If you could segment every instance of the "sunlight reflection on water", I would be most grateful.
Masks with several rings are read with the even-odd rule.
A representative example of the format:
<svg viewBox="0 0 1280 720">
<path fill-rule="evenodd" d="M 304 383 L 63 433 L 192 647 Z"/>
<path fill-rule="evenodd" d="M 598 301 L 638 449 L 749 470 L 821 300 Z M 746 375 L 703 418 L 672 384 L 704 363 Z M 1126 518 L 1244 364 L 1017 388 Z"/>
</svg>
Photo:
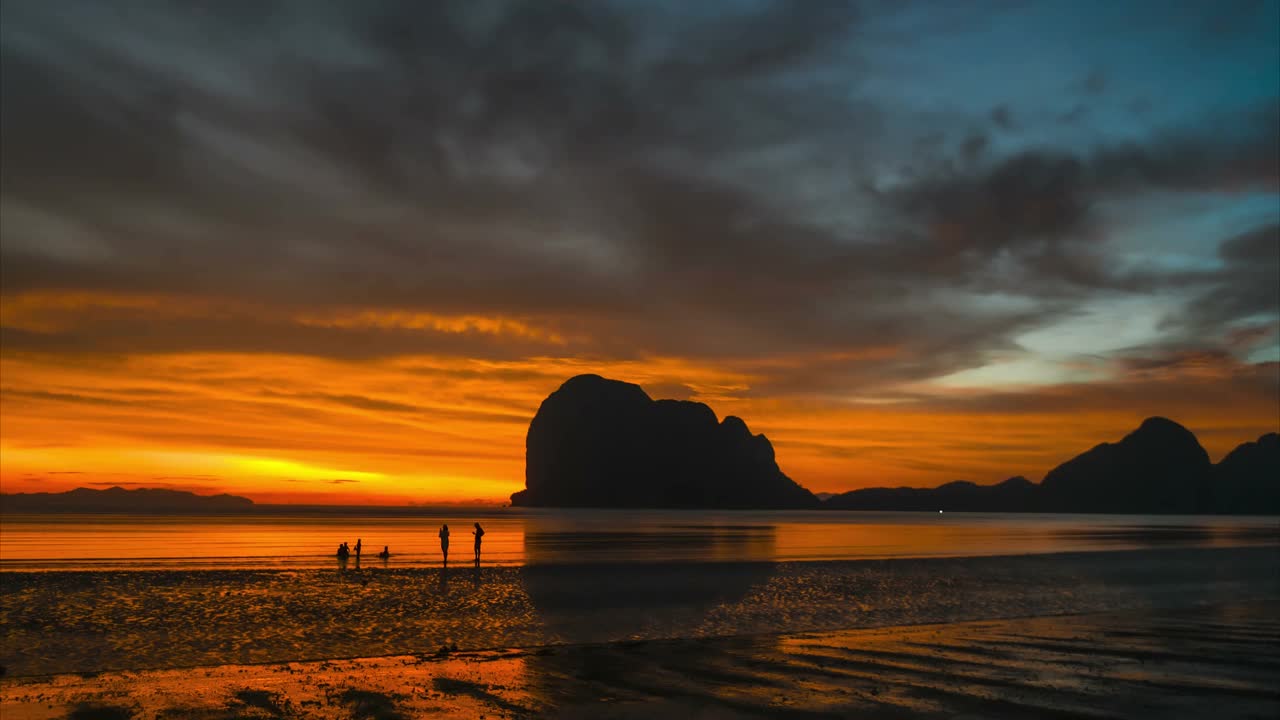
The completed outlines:
<svg viewBox="0 0 1280 720">
<path fill-rule="evenodd" d="M 11 515 L 0 517 L 0 569 L 297 568 L 337 567 L 334 552 L 339 542 L 364 540 L 364 566 L 414 567 L 439 565 L 438 527 L 447 522 L 452 530 L 451 560 L 458 562 L 472 558 L 471 522 L 479 520 L 485 528 L 483 556 L 485 563 L 508 565 L 598 562 L 801 561 L 917 557 L 951 557 L 1175 547 L 1223 547 L 1280 543 L 1280 518 L 1232 517 L 889 513 L 767 511 L 497 510 L 491 508 L 464 514 L 455 509 L 415 514 L 354 515 L 291 513 L 231 516 Z M 385 545 L 393 555 L 386 564 L 375 557 Z"/>
</svg>

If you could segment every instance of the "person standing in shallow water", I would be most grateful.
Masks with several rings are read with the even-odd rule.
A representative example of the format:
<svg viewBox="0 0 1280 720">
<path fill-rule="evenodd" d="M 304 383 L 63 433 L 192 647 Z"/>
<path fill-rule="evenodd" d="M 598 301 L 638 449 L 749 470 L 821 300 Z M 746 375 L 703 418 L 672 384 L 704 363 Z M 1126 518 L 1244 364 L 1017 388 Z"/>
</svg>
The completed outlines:
<svg viewBox="0 0 1280 720">
<path fill-rule="evenodd" d="M 355 547 L 355 554 L 357 561 L 360 559 L 362 546 L 362 539 L 358 537 Z"/>
<path fill-rule="evenodd" d="M 447 566 L 447 560 L 449 544 L 449 538 L 450 532 L 447 524 L 444 524 L 439 531 L 438 536 L 439 536 L 441 548 L 443 556 L 443 561 Z"/>
<path fill-rule="evenodd" d="M 485 532 L 479 523 L 474 523 L 475 530 L 473 530 L 474 542 L 475 562 L 480 563 L 481 546 L 482 538 Z"/>
</svg>

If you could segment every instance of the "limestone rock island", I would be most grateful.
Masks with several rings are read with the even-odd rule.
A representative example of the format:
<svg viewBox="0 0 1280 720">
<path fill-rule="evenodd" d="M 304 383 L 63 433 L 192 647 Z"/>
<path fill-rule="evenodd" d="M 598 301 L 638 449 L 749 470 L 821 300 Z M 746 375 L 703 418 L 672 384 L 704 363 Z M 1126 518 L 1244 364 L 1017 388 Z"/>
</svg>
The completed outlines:
<svg viewBox="0 0 1280 720">
<path fill-rule="evenodd" d="M 777 466 L 772 445 L 764 435 L 752 435 L 744 421 L 731 415 L 719 422 L 712 408 L 700 402 L 651 399 L 639 385 L 582 374 L 570 379 L 544 400 L 529 427 L 526 444 L 526 489 L 512 494 L 513 506 L 664 508 L 803 509 L 820 507 L 819 499 L 785 475 Z"/>
</svg>

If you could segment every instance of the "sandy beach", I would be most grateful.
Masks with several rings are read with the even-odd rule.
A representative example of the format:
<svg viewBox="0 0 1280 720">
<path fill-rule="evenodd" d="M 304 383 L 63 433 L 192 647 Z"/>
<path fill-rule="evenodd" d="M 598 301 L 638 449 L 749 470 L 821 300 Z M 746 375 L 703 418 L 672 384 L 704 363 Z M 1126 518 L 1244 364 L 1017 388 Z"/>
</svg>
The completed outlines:
<svg viewBox="0 0 1280 720">
<path fill-rule="evenodd" d="M 396 569 L 366 566 L 361 572 L 212 570 L 4 572 L 0 576 L 0 661 L 9 676 L 169 668 L 181 666 L 298 661 L 429 652 L 445 644 L 468 650 L 506 647 L 822 631 L 1134 609 L 1157 609 L 1280 597 L 1275 546 L 1054 554 L 995 557 L 794 563 L 719 563 L 534 565 Z"/>
<path fill-rule="evenodd" d="M 10 572 L 0 574 L 0 628 L 4 629 L 0 713 L 5 719 L 260 718 L 570 717 L 575 718 L 868 716 L 873 717 L 1275 717 L 1280 705 L 1280 623 L 1271 612 L 1280 596 L 1275 546 L 984 557 L 788 563 L 585 564 L 346 570 L 181 570 Z"/>
<path fill-rule="evenodd" d="M 0 680 L 0 714 L 8 720 L 69 718 L 73 720 L 287 718 L 398 720 L 420 717 L 463 718 L 676 718 L 934 717 L 995 718 L 1275 718 L 1280 709 L 1280 624 L 1268 604 L 1251 603 L 1154 612 L 1136 611 L 812 633 L 566 645 L 521 649 L 431 653 L 298 663 L 219 666 L 137 672 L 105 672 Z"/>
</svg>

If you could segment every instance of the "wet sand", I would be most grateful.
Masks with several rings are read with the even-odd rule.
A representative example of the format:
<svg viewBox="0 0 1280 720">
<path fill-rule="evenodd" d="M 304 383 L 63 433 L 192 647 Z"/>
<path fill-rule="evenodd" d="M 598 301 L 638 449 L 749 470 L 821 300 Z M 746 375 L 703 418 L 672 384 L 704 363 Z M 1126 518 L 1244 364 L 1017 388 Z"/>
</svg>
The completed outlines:
<svg viewBox="0 0 1280 720">
<path fill-rule="evenodd" d="M 971 558 L 783 563 L 590 564 L 434 569 L 369 566 L 360 572 L 215 570 L 0 572 L 0 662 L 10 676 L 242 663 L 282 662 L 429 652 L 445 644 L 471 649 L 815 631 L 1135 609 L 1156 609 L 1254 599 L 1280 601 L 1279 551 L 1274 547 L 1194 549 Z"/>
<path fill-rule="evenodd" d="M 389 720 L 422 717 L 463 718 L 677 718 L 931 717 L 998 718 L 1255 718 L 1280 716 L 1280 622 L 1267 602 L 1155 611 L 1137 611 L 813 633 L 567 645 L 524 649 L 436 653 L 311 662 L 0 679 L 0 715 L 7 720 L 50 718 L 99 719 L 359 718 Z"/>
</svg>

